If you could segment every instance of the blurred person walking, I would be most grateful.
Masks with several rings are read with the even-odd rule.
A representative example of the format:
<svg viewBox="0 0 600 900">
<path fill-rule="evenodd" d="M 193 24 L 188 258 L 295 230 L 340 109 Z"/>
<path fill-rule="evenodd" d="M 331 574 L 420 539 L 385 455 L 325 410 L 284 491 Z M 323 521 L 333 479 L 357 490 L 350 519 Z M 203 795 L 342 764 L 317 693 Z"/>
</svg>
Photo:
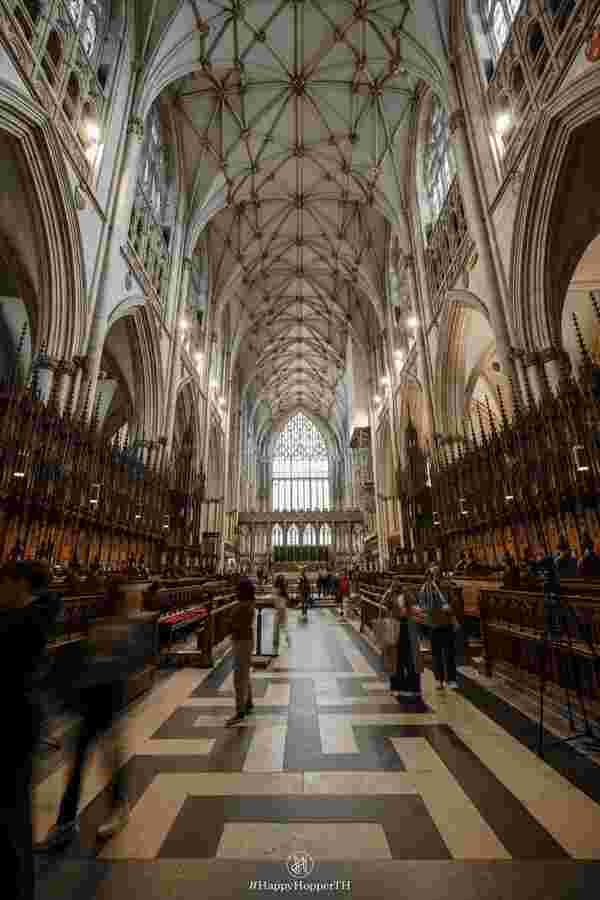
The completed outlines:
<svg viewBox="0 0 600 900">
<path fill-rule="evenodd" d="M 48 592 L 49 568 L 40 562 L 15 561 L 0 569 L 0 637 L 2 648 L 0 656 L 0 679 L 5 688 L 3 706 L 10 728 L 10 738 L 3 742 L 4 758 L 0 778 L 0 849 L 4 864 L 2 873 L 5 895 L 13 900 L 34 900 L 34 870 L 31 796 L 34 754 L 41 737 L 43 718 L 43 708 L 35 689 L 35 677 L 43 658 L 50 631 L 59 613 L 62 602 L 58 595 Z"/>
<path fill-rule="evenodd" d="M 273 643 L 274 653 L 279 654 L 279 649 L 281 632 L 284 632 L 288 648 L 291 644 L 289 635 L 288 618 L 288 605 L 289 599 L 286 580 L 283 575 L 279 574 L 275 581 L 273 599 L 274 597 L 275 615 L 274 632 Z"/>
<path fill-rule="evenodd" d="M 117 721 L 117 716 L 125 708 L 127 678 L 139 664 L 132 636 L 132 626 L 125 607 L 125 594 L 115 587 L 107 593 L 106 615 L 91 627 L 88 639 L 83 647 L 80 665 L 69 666 L 69 672 L 57 675 L 67 708 L 81 716 L 79 731 L 76 740 L 73 764 L 60 805 L 56 824 L 50 830 L 45 840 L 36 846 L 37 852 L 45 852 L 64 847 L 71 842 L 79 831 L 77 820 L 84 769 L 91 749 L 98 739 L 104 736 L 103 749 L 107 768 L 112 772 L 111 787 L 111 813 L 108 819 L 98 830 L 99 839 L 107 839 L 124 828 L 129 818 L 129 810 L 126 780 L 124 770 L 125 756 L 123 722 Z"/>
<path fill-rule="evenodd" d="M 233 613 L 231 625 L 231 633 L 233 649 L 234 675 L 234 682 L 236 701 L 236 714 L 226 722 L 227 726 L 236 725 L 243 721 L 247 714 L 253 712 L 253 702 L 250 672 L 254 642 L 254 635 L 255 593 L 253 584 L 248 578 L 242 577 L 238 584 L 238 604 Z"/>
</svg>

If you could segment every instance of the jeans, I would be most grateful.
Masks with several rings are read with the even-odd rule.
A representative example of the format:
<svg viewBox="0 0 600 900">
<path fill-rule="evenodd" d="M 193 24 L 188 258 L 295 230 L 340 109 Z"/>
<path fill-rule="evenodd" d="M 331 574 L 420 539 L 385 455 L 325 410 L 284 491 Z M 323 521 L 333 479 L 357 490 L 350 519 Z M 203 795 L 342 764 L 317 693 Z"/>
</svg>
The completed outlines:
<svg viewBox="0 0 600 900">
<path fill-rule="evenodd" d="M 455 635 L 453 625 L 443 625 L 439 626 L 434 626 L 430 629 L 430 633 L 433 667 L 435 676 L 438 681 L 445 682 L 452 682 L 456 680 Z"/>
<path fill-rule="evenodd" d="M 112 727 L 117 714 L 124 704 L 124 682 L 117 682 L 89 687 L 82 692 L 81 701 L 83 717 L 76 744 L 74 764 L 60 806 L 57 824 L 61 826 L 73 822 L 77 816 L 79 805 L 83 772 L 90 749 L 101 734 Z M 117 809 L 127 801 L 127 787 L 124 769 L 124 756 L 122 744 L 118 737 L 112 736 L 103 749 L 113 774 L 112 785 L 112 809 Z"/>
</svg>

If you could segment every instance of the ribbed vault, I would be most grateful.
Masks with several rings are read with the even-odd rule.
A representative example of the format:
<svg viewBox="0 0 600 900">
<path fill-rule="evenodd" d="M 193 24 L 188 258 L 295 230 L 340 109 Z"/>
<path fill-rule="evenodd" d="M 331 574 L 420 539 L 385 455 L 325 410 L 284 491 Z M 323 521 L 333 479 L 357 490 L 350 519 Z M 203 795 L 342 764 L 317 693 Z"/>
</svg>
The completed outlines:
<svg viewBox="0 0 600 900">
<path fill-rule="evenodd" d="M 435 22 L 418 23 L 426 9 L 431 16 L 432 2 L 397 0 L 257 0 L 221 2 L 195 1 L 198 59 L 184 76 L 172 79 L 169 89 L 179 132 L 185 183 L 190 191 L 192 223 L 199 209 L 212 209 L 202 238 L 207 248 L 211 297 L 220 309 L 231 307 L 244 382 L 255 386 L 257 397 L 268 401 L 277 420 L 300 406 L 326 418 L 334 407 L 336 387 L 345 368 L 348 334 L 367 344 L 370 334 L 384 327 L 385 270 L 390 228 L 402 218 L 403 145 L 419 78 L 440 86 L 443 77 L 431 35 Z M 177 40 L 183 55 L 192 51 L 182 34 L 184 19 L 172 3 L 160 18 L 163 25 L 170 19 L 163 58 L 157 46 L 149 77 L 163 82 L 182 68 L 175 61 Z"/>
</svg>

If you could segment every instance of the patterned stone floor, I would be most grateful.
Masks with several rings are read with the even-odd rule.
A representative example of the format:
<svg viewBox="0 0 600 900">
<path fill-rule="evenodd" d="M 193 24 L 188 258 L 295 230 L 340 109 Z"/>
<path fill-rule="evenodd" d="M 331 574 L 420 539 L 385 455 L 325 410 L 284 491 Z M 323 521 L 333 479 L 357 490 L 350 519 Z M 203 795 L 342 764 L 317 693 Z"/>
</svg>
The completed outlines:
<svg viewBox="0 0 600 900">
<path fill-rule="evenodd" d="M 305 625 L 291 612 L 291 646 L 265 671 L 253 672 L 255 711 L 240 727 L 223 727 L 234 706 L 230 656 L 212 672 L 186 668 L 160 680 L 152 692 L 127 712 L 127 759 L 132 815 L 126 830 L 104 845 L 96 843 L 96 830 L 106 814 L 107 782 L 100 751 L 92 760 L 84 788 L 80 839 L 64 854 L 39 859 L 39 900 L 66 896 L 84 900 L 141 896 L 147 900 L 271 896 L 277 893 L 317 893 L 321 896 L 386 897 L 591 897 L 597 894 L 600 878 L 600 780 L 598 768 L 567 747 L 544 763 L 528 749 L 524 723 L 490 707 L 464 679 L 462 692 L 436 692 L 431 672 L 424 673 L 424 703 L 400 703 L 391 695 L 377 655 L 356 629 L 329 610 L 312 610 Z M 60 758 L 39 776 L 34 798 L 37 837 L 42 837 L 54 820 L 67 768 Z"/>
</svg>

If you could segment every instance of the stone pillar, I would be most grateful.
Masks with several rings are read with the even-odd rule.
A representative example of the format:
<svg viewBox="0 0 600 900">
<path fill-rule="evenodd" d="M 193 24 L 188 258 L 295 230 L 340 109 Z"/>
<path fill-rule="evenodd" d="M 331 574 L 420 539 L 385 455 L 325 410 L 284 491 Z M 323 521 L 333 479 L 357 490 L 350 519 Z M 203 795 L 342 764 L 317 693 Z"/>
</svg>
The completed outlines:
<svg viewBox="0 0 600 900">
<path fill-rule="evenodd" d="M 47 404 L 51 393 L 56 367 L 55 363 L 47 357 L 42 357 L 35 365 L 35 377 L 40 399 L 45 404 Z"/>
<path fill-rule="evenodd" d="M 374 488 L 374 495 L 379 558 L 379 566 L 384 568 L 385 552 L 385 545 L 383 527 L 383 520 L 379 492 L 376 439 L 376 421 L 373 406 L 374 385 L 371 381 L 368 403 L 369 424 L 370 428 L 372 461 Z"/>
<path fill-rule="evenodd" d="M 232 421 L 232 399 L 233 384 L 230 372 L 231 355 L 231 351 L 227 351 L 227 358 L 226 374 L 227 380 L 225 420 L 224 424 L 225 434 L 225 462 L 223 478 L 223 515 L 225 516 L 229 511 L 231 506 L 230 473 L 231 439 Z M 225 538 L 224 531 L 222 531 L 221 538 L 221 547 L 220 551 L 221 557 L 220 565 L 222 571 L 224 566 L 225 550 Z"/>
<path fill-rule="evenodd" d="M 174 430 L 176 407 L 178 374 L 181 352 L 182 335 L 179 328 L 179 321 L 181 314 L 181 309 L 188 295 L 191 276 L 192 263 L 190 258 L 184 258 L 181 291 L 178 298 L 172 325 L 172 333 L 171 356 L 169 367 L 169 374 L 167 400 L 165 410 L 165 420 L 164 433 L 167 439 L 167 453 L 171 452 Z"/>
<path fill-rule="evenodd" d="M 449 120 L 449 128 L 469 230 L 475 242 L 488 291 L 487 304 L 496 341 L 497 350 L 504 372 L 511 376 L 515 391 L 520 389 L 520 384 L 513 357 L 510 351 L 511 343 L 501 287 L 493 253 L 485 207 L 479 189 L 475 173 L 474 163 L 467 136 L 465 116 L 462 109 L 456 108 L 451 114 Z"/>
<path fill-rule="evenodd" d="M 93 409 L 102 354 L 107 330 L 109 310 L 113 297 L 109 281 L 109 273 L 116 268 L 121 258 L 121 245 L 127 242 L 130 216 L 136 189 L 139 165 L 143 143 L 144 129 L 142 120 L 135 117 L 130 120 L 127 131 L 128 135 L 118 193 L 118 199 L 115 211 L 114 226 L 109 240 L 111 245 L 107 251 L 101 283 L 98 290 L 92 323 L 87 346 L 88 377 L 90 396 L 89 418 Z M 85 401 L 88 389 L 86 385 L 79 398 L 80 408 Z"/>
<path fill-rule="evenodd" d="M 408 256 L 405 261 L 409 287 L 413 307 L 417 310 L 419 321 L 416 337 L 420 377 L 424 388 L 429 432 L 432 436 L 436 430 L 436 422 L 432 378 L 424 329 L 423 311 L 419 301 L 419 297 L 414 256 Z"/>
</svg>

